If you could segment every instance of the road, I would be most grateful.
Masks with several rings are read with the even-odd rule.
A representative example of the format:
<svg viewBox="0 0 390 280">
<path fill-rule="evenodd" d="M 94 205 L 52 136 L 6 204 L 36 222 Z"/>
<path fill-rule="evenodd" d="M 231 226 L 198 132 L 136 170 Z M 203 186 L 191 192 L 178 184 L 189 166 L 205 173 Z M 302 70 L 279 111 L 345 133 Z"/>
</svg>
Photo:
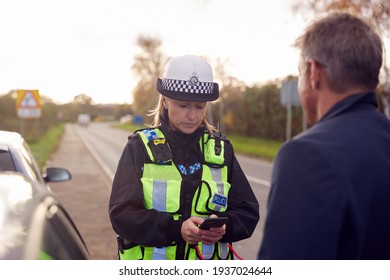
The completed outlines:
<svg viewBox="0 0 390 280">
<path fill-rule="evenodd" d="M 104 175 L 107 194 L 110 192 L 111 184 L 117 165 L 120 156 L 124 147 L 127 142 L 127 137 L 131 132 L 124 131 L 119 129 L 112 128 L 109 123 L 92 123 L 87 127 L 82 127 L 75 125 L 67 125 L 67 131 L 73 131 L 77 137 L 84 145 L 99 167 L 100 177 Z M 260 204 L 260 212 L 261 218 L 252 237 L 234 244 L 234 247 L 238 254 L 245 259 L 255 259 L 262 237 L 262 231 L 264 224 L 264 218 L 266 214 L 266 201 L 268 196 L 269 186 L 269 181 L 272 168 L 271 163 L 251 158 L 245 156 L 237 155 L 238 160 L 245 173 Z"/>
</svg>

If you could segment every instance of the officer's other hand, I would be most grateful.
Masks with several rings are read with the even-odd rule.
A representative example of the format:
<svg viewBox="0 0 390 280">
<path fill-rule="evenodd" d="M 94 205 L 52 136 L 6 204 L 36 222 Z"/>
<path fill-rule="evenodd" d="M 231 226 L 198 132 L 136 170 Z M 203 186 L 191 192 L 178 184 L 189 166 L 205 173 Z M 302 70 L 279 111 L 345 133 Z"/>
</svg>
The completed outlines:
<svg viewBox="0 0 390 280">
<path fill-rule="evenodd" d="M 226 232 L 226 225 L 224 225 L 220 227 L 215 227 L 211 228 L 208 230 L 200 230 L 201 232 L 201 242 L 205 244 L 212 244 L 218 242 L 223 236 Z M 212 218 L 216 218 L 217 216 L 213 214 L 209 217 Z"/>
<path fill-rule="evenodd" d="M 196 244 L 202 240 L 202 230 L 200 230 L 197 226 L 203 222 L 203 219 L 199 217 L 192 217 L 183 222 L 181 229 L 181 233 L 183 240 L 189 243 L 190 244 Z"/>
</svg>

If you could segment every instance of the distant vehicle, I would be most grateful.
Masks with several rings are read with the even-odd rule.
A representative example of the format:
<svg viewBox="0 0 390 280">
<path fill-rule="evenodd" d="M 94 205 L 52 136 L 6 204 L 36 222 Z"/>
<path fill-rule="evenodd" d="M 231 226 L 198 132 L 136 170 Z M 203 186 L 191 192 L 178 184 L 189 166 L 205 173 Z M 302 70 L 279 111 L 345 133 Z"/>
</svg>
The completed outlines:
<svg viewBox="0 0 390 280">
<path fill-rule="evenodd" d="M 79 232 L 71 218 L 67 212 L 57 199 L 54 194 L 39 183 L 31 181 L 28 177 L 20 173 L 14 172 L 0 172 L 0 259 L 13 260 L 36 260 L 40 259 L 49 260 L 80 260 L 91 259 L 88 250 Z"/>
<path fill-rule="evenodd" d="M 22 136 L 16 132 L 4 131 L 0 130 L 0 171 L 11 171 L 23 173 L 25 175 L 34 182 L 37 182 L 41 184 L 45 184 L 53 182 L 61 182 L 71 180 L 71 174 L 67 169 L 55 167 L 46 168 L 45 173 L 42 174 L 30 149 L 28 145 Z M 46 188 L 50 188 L 47 184 Z"/>
<path fill-rule="evenodd" d="M 131 123 L 133 119 L 132 115 L 127 114 L 127 115 L 122 116 L 120 120 L 121 125 L 122 124 L 126 124 Z"/>
<path fill-rule="evenodd" d="M 88 126 L 90 123 L 90 115 L 88 114 L 79 114 L 78 117 L 78 124 L 82 126 Z"/>
</svg>

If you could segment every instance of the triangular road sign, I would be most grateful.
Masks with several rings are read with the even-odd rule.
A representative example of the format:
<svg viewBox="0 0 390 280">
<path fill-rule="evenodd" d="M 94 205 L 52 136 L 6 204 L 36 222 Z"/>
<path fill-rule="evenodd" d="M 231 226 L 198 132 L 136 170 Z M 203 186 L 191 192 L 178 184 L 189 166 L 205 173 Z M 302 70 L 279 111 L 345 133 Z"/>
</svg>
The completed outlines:
<svg viewBox="0 0 390 280">
<path fill-rule="evenodd" d="M 20 118 L 40 118 L 41 116 L 41 107 L 39 94 L 38 90 L 18 90 L 18 97 L 16 103 L 17 113 Z"/>
</svg>

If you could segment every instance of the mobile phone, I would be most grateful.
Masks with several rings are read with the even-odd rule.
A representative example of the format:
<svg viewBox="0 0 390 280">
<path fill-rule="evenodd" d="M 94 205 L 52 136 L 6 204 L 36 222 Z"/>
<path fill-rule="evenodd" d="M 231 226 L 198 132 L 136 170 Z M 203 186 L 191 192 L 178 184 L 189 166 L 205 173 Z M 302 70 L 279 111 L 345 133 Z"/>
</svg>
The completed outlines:
<svg viewBox="0 0 390 280">
<path fill-rule="evenodd" d="M 206 218 L 203 223 L 199 225 L 199 229 L 203 229 L 208 230 L 213 227 L 220 227 L 227 223 L 228 219 L 227 217 L 218 217 L 214 218 Z"/>
</svg>

